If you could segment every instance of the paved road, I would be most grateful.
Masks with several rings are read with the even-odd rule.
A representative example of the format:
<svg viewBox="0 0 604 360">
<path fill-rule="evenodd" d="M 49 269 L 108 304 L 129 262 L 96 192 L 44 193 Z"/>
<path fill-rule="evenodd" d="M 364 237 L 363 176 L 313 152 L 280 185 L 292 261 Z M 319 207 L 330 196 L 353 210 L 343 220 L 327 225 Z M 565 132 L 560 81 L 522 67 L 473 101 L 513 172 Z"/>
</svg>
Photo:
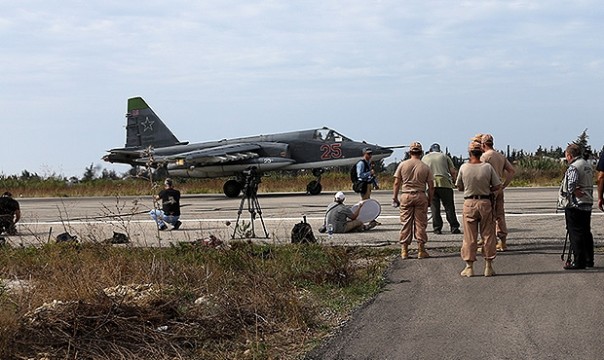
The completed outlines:
<svg viewBox="0 0 604 360">
<path fill-rule="evenodd" d="M 498 256 L 494 263 L 497 276 L 489 278 L 481 276 L 462 278 L 459 274 L 464 265 L 457 254 L 449 254 L 432 251 L 432 259 L 395 260 L 388 276 L 389 284 L 372 302 L 356 312 L 351 319 L 332 339 L 308 355 L 307 359 L 485 359 L 604 359 L 604 343 L 601 338 L 604 321 L 604 269 L 601 256 L 597 255 L 596 268 L 579 272 L 570 272 L 562 269 L 559 246 L 528 246 L 517 248 Z M 475 270 L 484 267 L 484 261 L 477 261 Z"/>
<path fill-rule="evenodd" d="M 463 278 L 458 274 L 464 266 L 458 253 L 449 251 L 461 244 L 462 235 L 453 235 L 446 231 L 441 235 L 430 234 L 428 248 L 433 258 L 395 260 L 388 274 L 387 289 L 354 315 L 331 340 L 309 354 L 308 359 L 562 359 L 604 359 L 604 342 L 600 341 L 604 317 L 604 257 L 597 253 L 595 269 L 579 272 L 569 272 L 561 269 L 560 253 L 564 238 L 564 216 L 555 212 L 556 188 L 508 189 L 506 194 L 509 229 L 509 251 L 499 255 L 493 264 L 498 276 Z M 20 199 L 25 219 L 19 226 L 20 235 L 9 239 L 13 243 L 33 244 L 45 242 L 66 230 L 84 240 L 100 240 L 110 237 L 113 231 L 126 232 L 138 245 L 163 246 L 171 242 L 196 240 L 211 235 L 230 240 L 241 201 L 218 195 L 185 195 L 183 199 L 183 229 L 176 231 L 158 232 L 146 214 L 152 205 L 150 198 Z M 302 194 L 259 194 L 258 199 L 269 238 L 264 238 L 261 220 L 255 220 L 256 241 L 288 242 L 291 228 L 305 214 L 316 230 L 322 222 L 323 212 L 332 195 L 309 196 Z M 371 196 L 384 204 L 379 220 L 383 225 L 364 233 L 338 234 L 330 241 L 320 234 L 320 242 L 398 247 L 398 210 L 390 207 L 390 191 L 377 191 Z M 596 209 L 592 217 L 594 235 L 597 247 L 603 244 L 604 218 Z M 250 222 L 250 217 L 245 200 L 241 219 Z M 348 203 L 354 203 L 358 195 L 348 192 Z M 484 262 L 478 260 L 475 271 L 480 274 Z M 458 215 L 461 209 L 461 197 L 457 194 Z"/>
</svg>

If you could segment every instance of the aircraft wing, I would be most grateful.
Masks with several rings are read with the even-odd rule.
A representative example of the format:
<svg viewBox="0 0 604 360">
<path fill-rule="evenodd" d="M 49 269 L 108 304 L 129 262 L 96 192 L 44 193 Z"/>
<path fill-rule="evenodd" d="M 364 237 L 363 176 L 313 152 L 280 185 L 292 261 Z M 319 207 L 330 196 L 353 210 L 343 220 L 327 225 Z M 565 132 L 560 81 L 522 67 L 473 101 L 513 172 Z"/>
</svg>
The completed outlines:
<svg viewBox="0 0 604 360">
<path fill-rule="evenodd" d="M 164 156 L 155 156 L 155 161 L 159 162 L 180 163 L 178 162 L 199 166 L 232 162 L 256 158 L 260 156 L 258 152 L 263 149 L 261 144 L 247 143 L 234 144 L 224 145 L 200 149 Z"/>
</svg>

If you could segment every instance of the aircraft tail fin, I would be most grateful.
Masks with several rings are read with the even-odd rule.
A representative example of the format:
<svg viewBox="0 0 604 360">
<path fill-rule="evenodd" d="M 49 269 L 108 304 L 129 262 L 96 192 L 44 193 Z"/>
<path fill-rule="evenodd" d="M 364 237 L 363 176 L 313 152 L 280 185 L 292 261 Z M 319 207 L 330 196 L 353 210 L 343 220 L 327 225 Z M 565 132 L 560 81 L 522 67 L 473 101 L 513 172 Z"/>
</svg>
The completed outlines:
<svg viewBox="0 0 604 360">
<path fill-rule="evenodd" d="M 126 134 L 126 147 L 140 147 L 142 148 L 150 146 L 156 147 L 163 147 L 182 144 L 141 97 L 128 98 L 128 111 L 126 115 L 127 119 Z"/>
</svg>

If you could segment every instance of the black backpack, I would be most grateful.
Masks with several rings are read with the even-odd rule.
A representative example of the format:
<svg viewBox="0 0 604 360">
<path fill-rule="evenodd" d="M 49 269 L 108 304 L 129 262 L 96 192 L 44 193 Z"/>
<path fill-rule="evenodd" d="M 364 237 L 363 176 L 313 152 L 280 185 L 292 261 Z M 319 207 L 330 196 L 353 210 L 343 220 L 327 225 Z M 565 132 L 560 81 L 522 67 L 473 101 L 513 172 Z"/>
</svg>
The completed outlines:
<svg viewBox="0 0 604 360">
<path fill-rule="evenodd" d="M 362 191 L 362 186 L 363 182 L 358 180 L 357 168 L 358 162 L 351 167 L 350 172 L 350 177 L 352 184 L 352 190 L 357 193 L 363 192 Z"/>
<path fill-rule="evenodd" d="M 358 162 L 351 167 L 350 172 L 350 177 L 351 181 L 353 184 L 357 182 L 358 182 L 358 178 L 357 169 Z"/>
<path fill-rule="evenodd" d="M 315 243 L 316 239 L 313 233 L 312 228 L 310 224 L 306 222 L 306 216 L 303 216 L 303 221 L 299 223 L 295 224 L 291 232 L 291 242 L 295 244 L 299 243 L 302 244 L 311 243 Z"/>
<path fill-rule="evenodd" d="M 65 233 L 58 234 L 56 237 L 56 241 L 57 243 L 68 242 L 73 242 L 77 243 L 78 242 L 77 237 L 76 235 L 72 235 L 67 232 L 63 232 Z"/>
</svg>

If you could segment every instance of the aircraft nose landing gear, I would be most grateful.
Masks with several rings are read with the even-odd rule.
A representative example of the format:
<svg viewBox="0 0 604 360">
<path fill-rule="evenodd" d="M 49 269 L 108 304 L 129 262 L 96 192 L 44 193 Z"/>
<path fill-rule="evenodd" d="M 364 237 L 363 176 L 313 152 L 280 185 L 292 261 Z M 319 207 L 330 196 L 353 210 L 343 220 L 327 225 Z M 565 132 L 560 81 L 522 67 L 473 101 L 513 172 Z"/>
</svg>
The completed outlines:
<svg viewBox="0 0 604 360">
<path fill-rule="evenodd" d="M 316 195 L 320 194 L 322 190 L 322 186 L 320 182 L 321 176 L 325 171 L 324 169 L 320 168 L 316 168 L 312 170 L 313 174 L 317 179 L 312 181 L 308 183 L 307 188 L 307 193 L 311 194 L 312 195 Z"/>
</svg>

